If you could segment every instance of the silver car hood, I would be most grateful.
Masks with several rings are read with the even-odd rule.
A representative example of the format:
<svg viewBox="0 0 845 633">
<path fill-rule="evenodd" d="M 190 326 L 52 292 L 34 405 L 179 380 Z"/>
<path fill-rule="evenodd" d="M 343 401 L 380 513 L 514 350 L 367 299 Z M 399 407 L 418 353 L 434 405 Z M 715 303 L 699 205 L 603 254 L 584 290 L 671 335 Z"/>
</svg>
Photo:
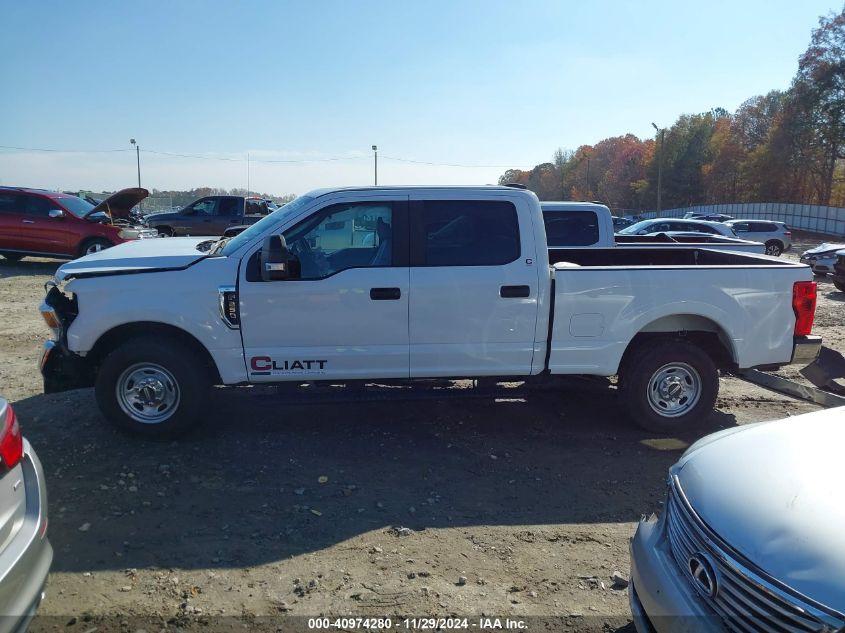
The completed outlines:
<svg viewBox="0 0 845 633">
<path fill-rule="evenodd" d="M 845 248 L 845 243 L 823 243 L 815 247 L 807 250 L 801 255 L 811 255 L 819 253 L 833 251 L 837 251 Z"/>
<path fill-rule="evenodd" d="M 164 271 L 185 268 L 207 256 L 206 252 L 197 251 L 197 244 L 209 241 L 207 237 L 201 238 L 194 237 L 172 238 L 164 238 L 133 240 L 83 257 L 64 264 L 56 271 L 55 280 L 59 283 L 68 279 L 98 276 L 144 272 Z"/>
<path fill-rule="evenodd" d="M 845 450 L 845 406 L 749 427 L 693 446 L 672 469 L 690 503 L 703 520 L 728 543 L 767 573 L 805 596 L 845 614 Z"/>
</svg>

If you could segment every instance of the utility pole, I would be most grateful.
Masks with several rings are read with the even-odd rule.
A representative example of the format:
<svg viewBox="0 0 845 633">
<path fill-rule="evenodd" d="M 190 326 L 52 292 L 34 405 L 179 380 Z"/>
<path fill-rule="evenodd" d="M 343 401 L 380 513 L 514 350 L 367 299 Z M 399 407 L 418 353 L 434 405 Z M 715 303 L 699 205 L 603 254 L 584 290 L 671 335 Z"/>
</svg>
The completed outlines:
<svg viewBox="0 0 845 633">
<path fill-rule="evenodd" d="M 137 172 L 138 188 L 141 188 L 140 161 L 139 153 L 140 149 L 136 142 L 135 138 L 131 138 L 130 143 L 135 147 L 136 151 Z"/>
<path fill-rule="evenodd" d="M 652 125 L 659 134 L 660 138 L 658 154 L 658 172 L 657 195 L 657 208 L 658 216 L 662 208 L 662 169 L 664 149 L 665 133 L 665 128 L 661 129 L 652 121 Z"/>
<path fill-rule="evenodd" d="M 130 144 L 134 146 L 136 150 L 137 177 L 138 183 L 138 188 L 141 188 L 140 160 L 140 149 L 134 138 L 130 138 Z M 142 202 L 140 202 L 138 206 L 139 206 L 139 211 L 142 211 Z"/>
<path fill-rule="evenodd" d="M 247 197 L 249 197 L 250 193 L 250 155 L 248 152 L 247 157 Z"/>
<path fill-rule="evenodd" d="M 372 149 L 374 153 L 374 185 L 377 186 L 378 184 L 378 150 L 377 145 L 372 145 Z"/>
</svg>

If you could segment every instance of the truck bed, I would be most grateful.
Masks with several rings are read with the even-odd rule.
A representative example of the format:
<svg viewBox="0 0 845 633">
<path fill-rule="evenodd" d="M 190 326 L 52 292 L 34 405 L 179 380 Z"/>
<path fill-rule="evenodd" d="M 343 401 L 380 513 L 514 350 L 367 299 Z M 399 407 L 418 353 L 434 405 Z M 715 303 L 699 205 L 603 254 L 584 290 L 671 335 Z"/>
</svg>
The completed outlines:
<svg viewBox="0 0 845 633">
<path fill-rule="evenodd" d="M 792 305 L 793 284 L 798 281 L 809 281 L 813 277 L 808 267 L 769 256 L 703 249 L 655 248 L 549 249 L 554 288 L 549 369 L 553 373 L 615 374 L 629 342 L 639 334 L 651 332 L 711 332 L 716 334 L 739 368 L 785 363 L 790 358 L 793 339 L 794 315 Z"/>
</svg>

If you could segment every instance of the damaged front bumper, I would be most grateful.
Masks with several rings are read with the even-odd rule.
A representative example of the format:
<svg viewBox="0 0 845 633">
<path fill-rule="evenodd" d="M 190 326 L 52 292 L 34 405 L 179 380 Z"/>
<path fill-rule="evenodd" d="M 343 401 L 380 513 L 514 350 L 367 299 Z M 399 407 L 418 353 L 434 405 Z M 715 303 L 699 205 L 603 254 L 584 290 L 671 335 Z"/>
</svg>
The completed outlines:
<svg viewBox="0 0 845 633">
<path fill-rule="evenodd" d="M 47 340 L 43 346 L 39 366 L 43 379 L 44 393 L 56 393 L 81 388 L 93 386 L 94 377 L 88 365 L 83 358 L 67 350 L 60 342 L 53 340 Z"/>
</svg>

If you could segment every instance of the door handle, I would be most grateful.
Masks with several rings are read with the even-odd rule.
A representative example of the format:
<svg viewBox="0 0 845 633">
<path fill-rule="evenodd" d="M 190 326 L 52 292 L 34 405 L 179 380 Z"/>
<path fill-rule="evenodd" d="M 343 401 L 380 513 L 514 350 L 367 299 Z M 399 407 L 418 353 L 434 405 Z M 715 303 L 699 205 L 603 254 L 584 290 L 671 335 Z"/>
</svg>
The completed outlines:
<svg viewBox="0 0 845 633">
<path fill-rule="evenodd" d="M 27 224 L 35 224 L 35 221 L 33 220 L 24 219 L 23 221 L 22 219 L 22 223 Z"/>
<path fill-rule="evenodd" d="M 505 298 L 526 298 L 530 296 L 530 287 L 527 285 L 515 285 L 511 286 L 500 286 L 500 297 Z"/>
<path fill-rule="evenodd" d="M 400 288 L 394 288 L 370 288 L 370 296 L 371 300 L 398 300 L 401 296 Z"/>
</svg>

